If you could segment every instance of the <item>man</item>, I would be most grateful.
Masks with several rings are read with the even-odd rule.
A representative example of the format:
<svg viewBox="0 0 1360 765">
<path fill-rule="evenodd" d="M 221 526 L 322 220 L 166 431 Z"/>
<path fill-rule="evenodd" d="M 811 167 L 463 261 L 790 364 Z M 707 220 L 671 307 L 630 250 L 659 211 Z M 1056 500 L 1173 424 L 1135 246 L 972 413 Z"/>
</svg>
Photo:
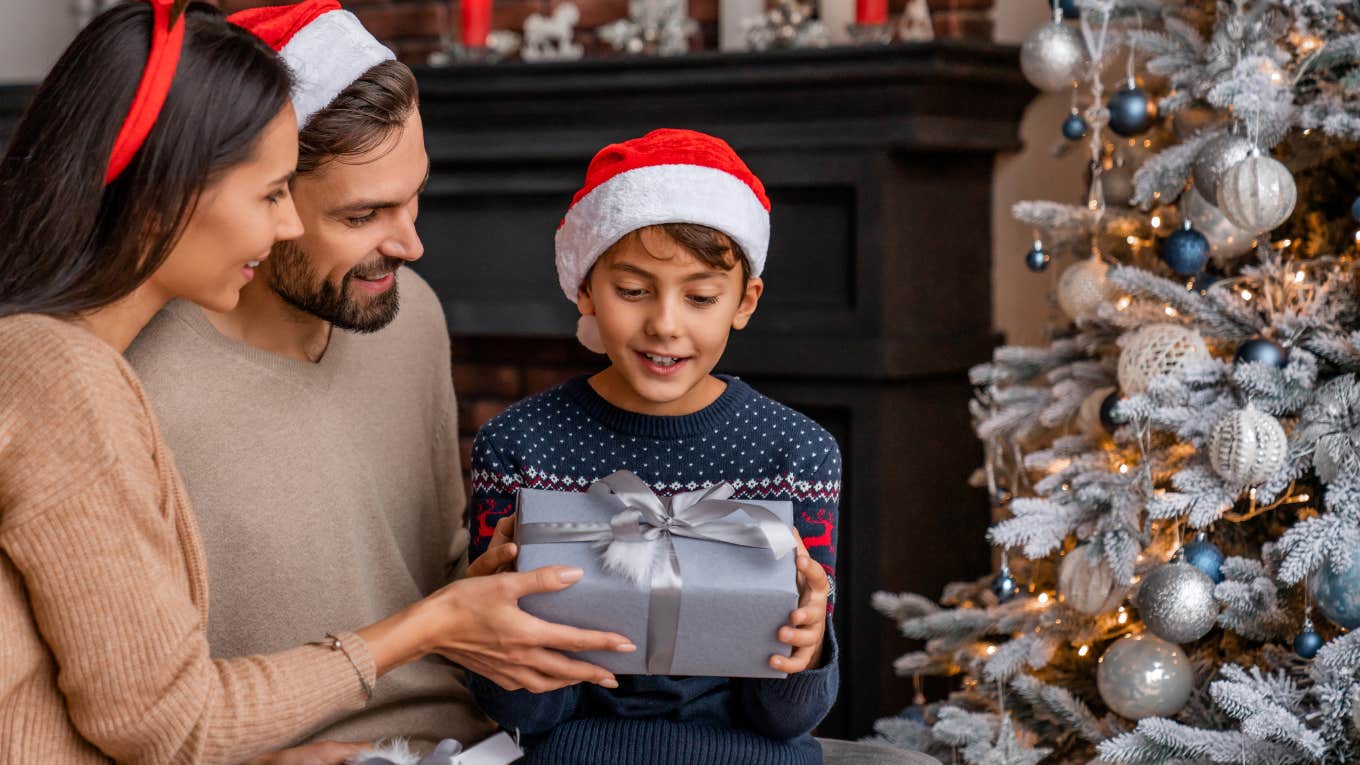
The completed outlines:
<svg viewBox="0 0 1360 765">
<path fill-rule="evenodd" d="M 213 590 L 208 627 L 213 654 L 222 657 L 270 652 L 380 620 L 439 588 L 464 559 L 467 545 L 449 342 L 441 306 L 429 286 L 403 266 L 424 253 L 414 226 L 428 167 L 414 76 L 332 0 L 309 0 L 298 5 L 243 12 L 232 18 L 275 45 L 298 76 L 293 98 L 300 125 L 299 168 L 290 188 L 307 233 L 280 245 L 252 269 L 237 309 L 219 315 L 186 303 L 173 303 L 151 323 L 127 353 L 147 388 L 202 527 Z M 445 737 L 474 743 L 494 727 L 472 704 L 458 666 L 437 657 L 402 666 L 383 678 L 366 710 L 300 738 L 357 742 L 401 735 L 426 750 Z M 580 680 L 612 681 L 606 672 L 548 650 L 552 625 L 537 624 L 508 596 L 465 603 L 466 621 L 481 630 L 451 657 L 478 670 L 490 667 L 501 685 L 542 691 Z M 488 611 L 511 616 L 488 621 Z"/>
</svg>

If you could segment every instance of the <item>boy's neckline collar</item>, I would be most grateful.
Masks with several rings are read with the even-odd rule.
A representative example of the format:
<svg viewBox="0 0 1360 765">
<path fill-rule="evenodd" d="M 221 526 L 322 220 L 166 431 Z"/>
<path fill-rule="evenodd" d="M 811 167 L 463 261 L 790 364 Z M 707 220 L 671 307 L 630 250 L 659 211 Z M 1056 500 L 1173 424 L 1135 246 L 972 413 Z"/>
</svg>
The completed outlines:
<svg viewBox="0 0 1360 765">
<path fill-rule="evenodd" d="M 734 412 L 753 395 L 752 388 L 735 376 L 718 374 L 714 376 L 726 383 L 726 388 L 718 398 L 705 407 L 691 414 L 674 416 L 644 414 L 623 409 L 604 399 L 589 383 L 589 375 L 582 375 L 568 380 L 564 387 L 567 392 L 588 414 L 610 430 L 634 436 L 663 439 L 686 437 L 712 432 L 730 420 Z"/>
</svg>

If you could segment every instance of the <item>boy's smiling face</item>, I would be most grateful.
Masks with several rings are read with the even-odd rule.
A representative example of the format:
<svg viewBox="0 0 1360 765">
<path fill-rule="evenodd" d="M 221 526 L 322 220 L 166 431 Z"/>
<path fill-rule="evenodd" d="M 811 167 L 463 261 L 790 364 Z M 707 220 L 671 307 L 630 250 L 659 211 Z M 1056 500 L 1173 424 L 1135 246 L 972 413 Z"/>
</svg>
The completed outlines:
<svg viewBox="0 0 1360 765">
<path fill-rule="evenodd" d="M 611 366 L 592 380 L 603 397 L 622 409 L 653 415 L 683 415 L 697 411 L 715 400 L 725 386 L 710 374 L 724 352 L 730 331 L 746 327 L 764 288 L 760 279 L 752 277 L 743 285 L 743 270 L 733 257 L 728 268 L 710 266 L 667 235 L 660 227 L 646 227 L 624 238 L 596 262 L 577 298 L 581 313 L 596 316 Z"/>
</svg>

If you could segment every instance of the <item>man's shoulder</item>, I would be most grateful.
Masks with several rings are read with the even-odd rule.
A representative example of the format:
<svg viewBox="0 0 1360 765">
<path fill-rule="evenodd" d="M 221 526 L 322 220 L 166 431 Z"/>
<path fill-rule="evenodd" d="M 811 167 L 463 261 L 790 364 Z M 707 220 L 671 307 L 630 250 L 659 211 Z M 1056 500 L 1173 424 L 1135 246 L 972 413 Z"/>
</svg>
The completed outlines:
<svg viewBox="0 0 1360 765">
<path fill-rule="evenodd" d="M 170 379 L 177 380 L 181 385 L 198 370 L 204 370 L 204 362 L 213 359 L 221 360 L 220 355 L 213 352 L 206 340 L 192 324 L 188 312 L 202 310 L 195 305 L 175 300 L 158 312 L 134 340 L 125 352 L 125 357 L 150 391 L 154 399 L 165 395 L 160 381 Z"/>
</svg>

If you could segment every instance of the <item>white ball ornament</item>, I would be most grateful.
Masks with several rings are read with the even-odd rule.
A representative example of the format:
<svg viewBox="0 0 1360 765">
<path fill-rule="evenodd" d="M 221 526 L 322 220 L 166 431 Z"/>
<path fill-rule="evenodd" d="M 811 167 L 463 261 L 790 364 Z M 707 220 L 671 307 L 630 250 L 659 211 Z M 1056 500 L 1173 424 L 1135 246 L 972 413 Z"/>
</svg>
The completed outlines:
<svg viewBox="0 0 1360 765">
<path fill-rule="evenodd" d="M 1113 643 L 1100 658 L 1097 676 L 1098 690 L 1106 705 L 1118 715 L 1133 720 L 1154 716 L 1169 717 L 1181 710 L 1188 701 L 1194 686 L 1194 671 L 1187 656 L 1179 646 L 1165 641 L 1149 633 L 1125 637 Z"/>
<path fill-rule="evenodd" d="M 1216 472 L 1228 483 L 1235 486 L 1256 486 L 1271 478 L 1284 466 L 1287 455 L 1287 439 L 1283 427 L 1277 419 L 1250 405 L 1228 413 L 1217 422 L 1210 433 L 1207 445 L 1211 464 Z"/>
<path fill-rule="evenodd" d="M 1101 558 L 1093 554 L 1095 550 L 1088 543 L 1075 548 L 1064 556 L 1059 572 L 1058 591 L 1064 602 L 1076 610 L 1089 615 L 1096 615 L 1110 611 L 1118 607 L 1125 597 L 1128 589 L 1118 584 L 1108 564 Z"/>
<path fill-rule="evenodd" d="M 1074 81 L 1080 77 L 1086 61 L 1085 43 L 1077 31 L 1059 21 L 1044 24 L 1034 30 L 1024 42 L 1021 51 L 1021 67 L 1023 75 L 1034 87 L 1047 92 L 1057 92 L 1071 89 Z"/>
<path fill-rule="evenodd" d="M 1161 374 L 1176 374 L 1188 367 L 1208 361 L 1210 354 L 1203 340 L 1197 332 L 1176 324 L 1163 323 L 1144 326 L 1121 338 L 1122 350 L 1119 357 L 1117 372 L 1120 388 L 1127 397 L 1144 393 L 1152 379 Z"/>
<path fill-rule="evenodd" d="M 1094 256 L 1076 263 L 1066 269 L 1061 276 L 1057 288 L 1057 300 L 1063 313 L 1073 320 L 1085 318 L 1094 314 L 1098 307 L 1112 298 L 1112 288 L 1108 281 L 1108 266 L 1098 256 Z"/>
<path fill-rule="evenodd" d="M 1287 167 L 1271 157 L 1257 155 L 1248 157 L 1225 172 L 1219 184 L 1218 197 L 1220 209 L 1229 220 L 1240 228 L 1260 233 L 1272 230 L 1286 221 L 1293 211 L 1297 198 L 1297 191 L 1294 179 Z"/>
</svg>

